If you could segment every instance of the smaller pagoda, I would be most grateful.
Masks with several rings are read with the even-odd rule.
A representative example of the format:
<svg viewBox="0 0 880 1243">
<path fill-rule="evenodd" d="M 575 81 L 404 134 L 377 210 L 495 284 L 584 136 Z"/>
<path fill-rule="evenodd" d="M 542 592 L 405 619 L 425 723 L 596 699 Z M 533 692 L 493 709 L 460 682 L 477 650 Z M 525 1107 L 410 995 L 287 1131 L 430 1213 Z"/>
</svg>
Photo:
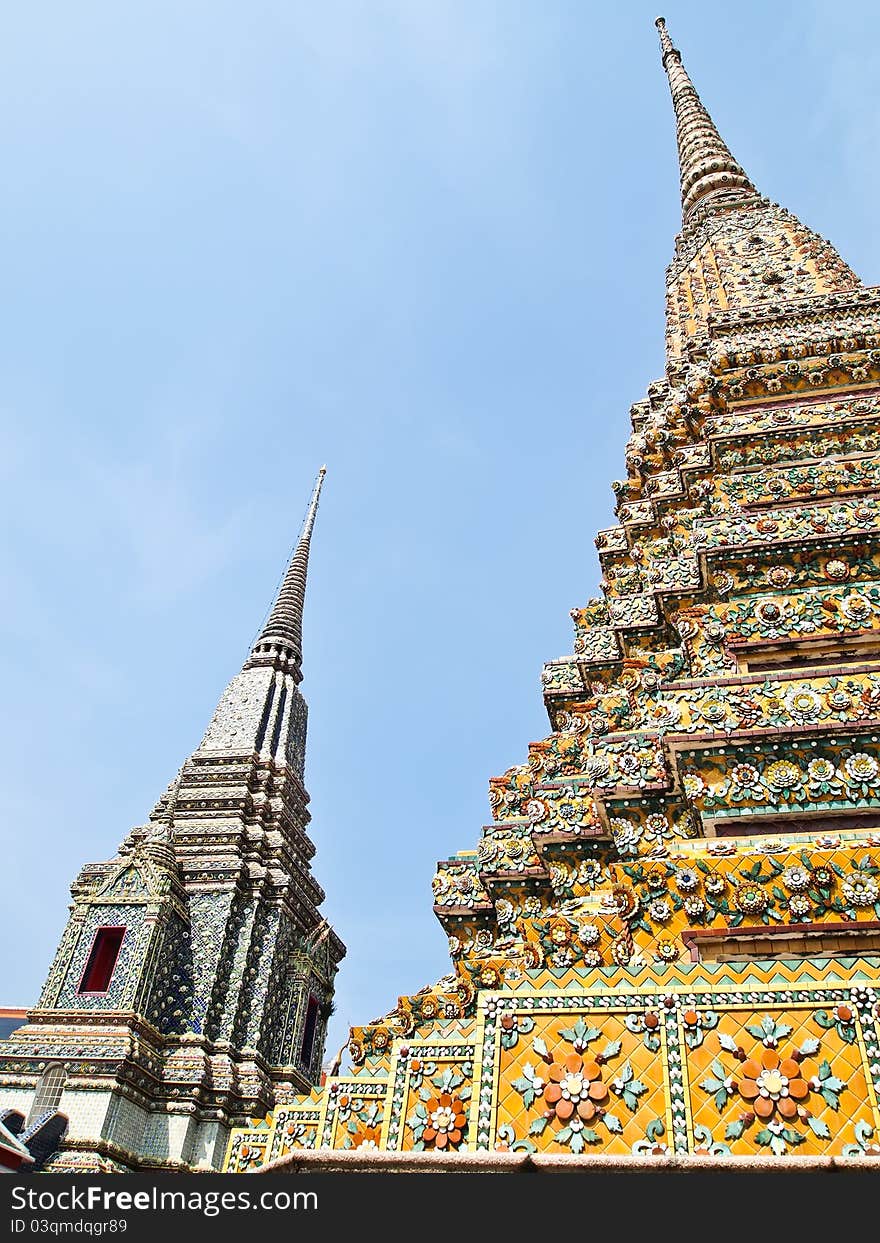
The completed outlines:
<svg viewBox="0 0 880 1243">
<path fill-rule="evenodd" d="M 313 1090 L 318 1083 L 336 972 L 346 950 L 319 910 L 324 894 L 311 872 L 308 797 L 304 784 L 307 708 L 299 688 L 302 678 L 302 626 L 310 548 L 323 478 L 321 469 L 301 533 L 270 613 L 243 667 L 226 688 L 202 740 L 143 824 L 130 831 L 112 860 L 86 865 L 73 885 L 71 914 L 40 998 L 25 1024 L 0 1044 L 0 1107 L 29 1117 L 48 1111 L 70 1122 L 47 1169 L 55 1172 L 211 1169 L 220 1167 L 231 1128 Z"/>
</svg>

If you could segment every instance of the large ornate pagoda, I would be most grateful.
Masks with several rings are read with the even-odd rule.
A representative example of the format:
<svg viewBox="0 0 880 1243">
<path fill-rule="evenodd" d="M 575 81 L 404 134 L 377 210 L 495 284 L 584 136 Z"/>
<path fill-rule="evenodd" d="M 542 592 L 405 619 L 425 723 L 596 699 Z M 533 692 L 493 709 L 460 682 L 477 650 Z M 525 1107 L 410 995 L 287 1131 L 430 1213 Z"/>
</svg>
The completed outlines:
<svg viewBox="0 0 880 1243">
<path fill-rule="evenodd" d="M 310 545 L 324 473 L 321 469 L 299 539 L 268 617 L 241 671 L 227 686 L 203 739 L 144 824 L 130 831 L 112 860 L 85 866 L 73 886 L 71 914 L 37 1006 L 0 1049 L 0 1108 L 29 1134 L 45 1119 L 67 1121 L 66 1134 L 46 1168 L 56 1172 L 215 1168 L 223 1161 L 231 1125 L 299 1096 L 318 1082 L 336 972 L 346 949 L 318 911 L 324 895 L 312 874 L 304 771 L 307 708 L 298 686 L 302 680 L 302 623 Z"/>
<path fill-rule="evenodd" d="M 677 130 L 683 222 L 667 277 L 666 373 L 632 409 L 625 478 L 615 483 L 618 524 L 598 534 L 603 596 L 574 611 L 574 652 L 545 666 L 542 685 L 552 733 L 530 747 L 527 761 L 490 782 L 492 819 L 476 847 L 439 864 L 433 906 L 450 939 L 451 974 L 350 1034 L 351 1072 L 232 1135 L 227 1168 L 308 1167 L 307 1148 L 348 1150 L 355 1165 L 373 1150 L 429 1152 L 454 1164 L 462 1154 L 499 1152 L 663 1159 L 663 1155 L 856 1157 L 879 1152 L 877 995 L 880 947 L 880 289 L 864 287 L 830 244 L 760 193 L 722 140 L 658 18 Z"/>
</svg>

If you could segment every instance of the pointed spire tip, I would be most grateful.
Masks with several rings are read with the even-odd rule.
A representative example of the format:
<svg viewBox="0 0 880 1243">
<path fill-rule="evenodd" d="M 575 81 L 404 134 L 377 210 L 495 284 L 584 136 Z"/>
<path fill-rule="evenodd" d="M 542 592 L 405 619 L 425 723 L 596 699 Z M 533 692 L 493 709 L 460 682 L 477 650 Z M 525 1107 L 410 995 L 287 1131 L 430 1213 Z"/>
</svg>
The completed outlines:
<svg viewBox="0 0 880 1243">
<path fill-rule="evenodd" d="M 759 197 L 753 185 L 724 142 L 702 102 L 682 63 L 682 57 L 667 31 L 664 18 L 658 17 L 655 23 L 658 28 L 662 63 L 669 83 L 676 122 L 683 218 L 686 226 L 697 204 L 709 200 L 719 205 L 729 204 L 734 200 L 753 201 Z"/>
<path fill-rule="evenodd" d="M 327 466 L 321 466 L 318 472 L 301 532 L 269 616 L 255 644 L 249 659 L 253 659 L 259 655 L 260 644 L 271 642 L 289 646 L 298 666 L 302 656 L 302 626 L 311 538 L 317 512 L 321 489 Z"/>
</svg>

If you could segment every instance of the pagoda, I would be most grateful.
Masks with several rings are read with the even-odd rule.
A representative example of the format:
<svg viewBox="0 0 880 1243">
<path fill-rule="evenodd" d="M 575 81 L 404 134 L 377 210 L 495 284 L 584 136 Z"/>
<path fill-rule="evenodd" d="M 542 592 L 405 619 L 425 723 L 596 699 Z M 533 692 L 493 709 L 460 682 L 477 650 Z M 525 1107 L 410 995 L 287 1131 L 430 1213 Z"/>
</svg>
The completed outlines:
<svg viewBox="0 0 880 1243">
<path fill-rule="evenodd" d="M 201 741 L 144 824 L 130 831 L 112 860 L 85 866 L 73 886 L 70 916 L 37 1006 L 7 1041 L 0 1042 L 0 1117 L 31 1135 L 53 1123 L 58 1150 L 44 1168 L 59 1173 L 218 1169 L 227 1150 L 230 1127 L 307 1092 L 318 1082 L 337 969 L 346 949 L 319 911 L 324 894 L 313 876 L 304 773 L 307 709 L 302 693 L 302 624 L 310 546 L 324 473 L 321 469 L 298 540 L 271 611 L 243 667 L 227 687 Z"/>
<path fill-rule="evenodd" d="M 440 863 L 433 884 L 434 910 L 449 937 L 451 973 L 350 1035 L 351 1070 L 231 1135 L 227 1169 L 310 1169 L 330 1149 L 354 1168 L 375 1168 L 418 1152 L 432 1162 L 577 1162 L 859 1158 L 880 1152 L 877 984 L 880 973 L 880 288 L 865 287 L 828 242 L 761 194 L 720 136 L 660 18 L 661 55 L 675 110 L 683 222 L 666 278 L 666 372 L 632 408 L 625 477 L 614 484 L 617 524 L 597 535 L 603 594 L 574 611 L 574 650 L 543 669 L 543 693 L 552 732 L 490 786 L 491 822 L 476 847 Z"/>
</svg>

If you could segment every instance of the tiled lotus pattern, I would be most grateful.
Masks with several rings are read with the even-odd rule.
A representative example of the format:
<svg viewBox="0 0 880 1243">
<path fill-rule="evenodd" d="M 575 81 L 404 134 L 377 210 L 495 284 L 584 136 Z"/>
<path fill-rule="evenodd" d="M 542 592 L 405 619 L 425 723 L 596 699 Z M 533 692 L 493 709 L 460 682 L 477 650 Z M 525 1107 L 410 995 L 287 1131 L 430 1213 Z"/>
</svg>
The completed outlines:
<svg viewBox="0 0 880 1243">
<path fill-rule="evenodd" d="M 468 1043 L 396 1039 L 387 1074 L 333 1078 L 307 1107 L 282 1110 L 262 1124 L 234 1133 L 228 1167 L 243 1172 L 298 1149 L 319 1147 L 454 1152 L 497 1151 L 630 1155 L 681 1153 L 790 1155 L 832 1153 L 840 1157 L 880 1154 L 878 998 L 861 961 L 805 964 L 791 961 L 711 966 L 707 964 L 594 972 L 590 987 L 580 993 L 536 971 L 508 990 L 479 992 L 474 1032 Z"/>
</svg>

